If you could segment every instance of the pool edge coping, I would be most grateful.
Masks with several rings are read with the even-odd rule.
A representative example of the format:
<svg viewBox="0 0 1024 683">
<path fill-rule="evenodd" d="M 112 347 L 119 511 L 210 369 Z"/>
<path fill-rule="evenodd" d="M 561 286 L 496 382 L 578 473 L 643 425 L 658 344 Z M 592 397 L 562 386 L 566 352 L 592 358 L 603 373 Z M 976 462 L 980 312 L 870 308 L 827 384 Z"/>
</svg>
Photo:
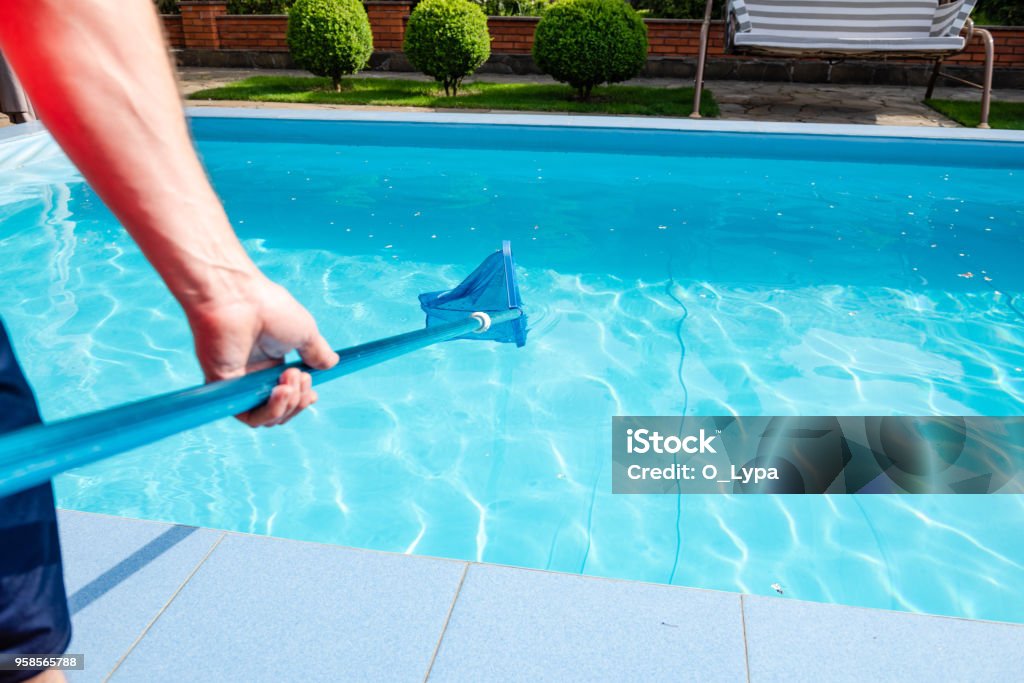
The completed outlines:
<svg viewBox="0 0 1024 683">
<path fill-rule="evenodd" d="M 48 132 L 41 121 L 37 120 L 20 124 L 12 124 L 0 128 L 0 142 L 27 137 Z"/>
<path fill-rule="evenodd" d="M 1024 143 L 1024 131 L 991 129 L 820 123 L 739 121 L 679 118 L 575 114 L 414 112 L 396 111 L 367 111 L 326 109 L 226 107 L 216 106 L 190 106 L 185 109 L 188 118 L 233 118 L 308 121 L 447 124 L 602 129 L 719 133 L 762 134 L 939 140 L 978 142 Z"/>
<path fill-rule="evenodd" d="M 972 142 L 1024 143 L 1024 131 L 966 128 L 786 122 L 730 121 L 723 120 L 570 114 L 415 112 L 364 111 L 327 109 L 283 109 L 205 106 L 184 108 L 187 118 L 229 118 L 277 120 L 481 125 L 627 130 L 752 134 L 775 134 L 799 136 L 827 136 L 851 138 L 885 138 Z M 47 132 L 42 122 L 35 122 L 6 126 L 0 130 L 0 143 Z"/>
</svg>

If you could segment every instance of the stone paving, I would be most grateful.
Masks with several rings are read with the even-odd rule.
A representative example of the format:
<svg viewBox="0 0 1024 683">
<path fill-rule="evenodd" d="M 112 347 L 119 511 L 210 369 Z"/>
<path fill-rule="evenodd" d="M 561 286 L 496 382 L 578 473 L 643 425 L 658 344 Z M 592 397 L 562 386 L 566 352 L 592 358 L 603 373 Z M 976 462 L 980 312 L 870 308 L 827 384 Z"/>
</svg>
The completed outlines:
<svg viewBox="0 0 1024 683">
<path fill-rule="evenodd" d="M 721 109 L 721 118 L 725 120 L 928 126 L 957 127 L 957 124 L 923 104 L 924 89 L 920 87 L 841 85 L 768 82 L 710 81 L 707 87 L 713 91 Z M 186 94 L 256 75 L 307 75 L 303 71 L 194 68 L 180 68 L 179 72 L 182 91 Z M 484 74 L 478 79 L 494 82 L 555 83 L 551 78 L 541 75 L 512 75 Z M 637 78 L 628 84 L 676 88 L 692 86 L 692 80 L 664 78 Z M 969 99 L 978 97 L 976 90 L 963 88 L 938 88 L 935 95 L 940 98 Z M 230 106 L 365 109 L 340 105 L 314 105 L 237 103 Z M 400 72 L 366 72 L 363 76 L 383 78 L 427 79 L 419 74 Z M 994 99 L 1024 102 L 1024 90 L 997 90 Z M 224 102 L 190 101 L 191 105 L 224 105 Z M 380 109 L 402 110 L 411 108 L 381 107 Z"/>
</svg>

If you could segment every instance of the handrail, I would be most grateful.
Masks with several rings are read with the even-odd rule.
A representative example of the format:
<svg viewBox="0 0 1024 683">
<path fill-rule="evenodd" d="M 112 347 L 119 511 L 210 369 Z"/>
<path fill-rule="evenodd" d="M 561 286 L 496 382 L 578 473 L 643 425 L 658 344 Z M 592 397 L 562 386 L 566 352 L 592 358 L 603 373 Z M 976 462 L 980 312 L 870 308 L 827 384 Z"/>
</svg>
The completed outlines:
<svg viewBox="0 0 1024 683">
<path fill-rule="evenodd" d="M 700 108 L 704 83 L 704 73 L 711 20 L 713 0 L 706 0 L 705 12 L 701 28 L 700 39 L 700 44 L 695 76 L 693 108 L 689 118 L 701 119 Z"/>
</svg>

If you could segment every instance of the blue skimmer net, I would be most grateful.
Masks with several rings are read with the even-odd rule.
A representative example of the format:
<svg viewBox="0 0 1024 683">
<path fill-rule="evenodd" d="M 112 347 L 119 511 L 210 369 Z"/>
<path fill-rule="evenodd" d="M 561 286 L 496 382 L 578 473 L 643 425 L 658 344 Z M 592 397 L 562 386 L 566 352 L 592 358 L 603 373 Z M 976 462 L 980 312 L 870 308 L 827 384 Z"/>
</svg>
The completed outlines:
<svg viewBox="0 0 1024 683">
<path fill-rule="evenodd" d="M 511 310 L 523 310 L 509 241 L 504 241 L 501 250 L 491 254 L 463 281 L 451 290 L 420 294 L 419 299 L 422 310 L 427 314 L 427 327 L 465 319 L 471 313 L 482 312 L 492 316 Z M 493 324 L 486 332 L 468 334 L 457 338 L 489 339 L 501 342 L 514 342 L 520 347 L 525 345 L 527 332 L 525 313 L 512 320 Z"/>
</svg>

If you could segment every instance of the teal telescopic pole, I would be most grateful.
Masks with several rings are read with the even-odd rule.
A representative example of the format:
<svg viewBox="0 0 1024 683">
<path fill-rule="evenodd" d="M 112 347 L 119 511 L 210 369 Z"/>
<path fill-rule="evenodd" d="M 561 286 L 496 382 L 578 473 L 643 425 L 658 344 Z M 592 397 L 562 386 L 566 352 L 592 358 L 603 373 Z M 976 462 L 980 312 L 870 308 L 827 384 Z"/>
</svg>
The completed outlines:
<svg viewBox="0 0 1024 683">
<path fill-rule="evenodd" d="M 474 313 L 463 320 L 445 323 L 339 350 L 340 362 L 329 370 L 314 370 L 300 362 L 274 367 L 234 379 L 215 382 L 169 393 L 101 411 L 44 425 L 35 425 L 0 436 L 0 497 L 44 482 L 61 473 L 219 419 L 244 412 L 265 402 L 278 382 L 279 375 L 287 368 L 298 367 L 311 374 L 314 384 L 320 384 L 434 344 L 475 332 L 484 332 L 489 326 L 515 320 L 523 315 L 521 309 L 514 308 L 497 313 Z"/>
</svg>

